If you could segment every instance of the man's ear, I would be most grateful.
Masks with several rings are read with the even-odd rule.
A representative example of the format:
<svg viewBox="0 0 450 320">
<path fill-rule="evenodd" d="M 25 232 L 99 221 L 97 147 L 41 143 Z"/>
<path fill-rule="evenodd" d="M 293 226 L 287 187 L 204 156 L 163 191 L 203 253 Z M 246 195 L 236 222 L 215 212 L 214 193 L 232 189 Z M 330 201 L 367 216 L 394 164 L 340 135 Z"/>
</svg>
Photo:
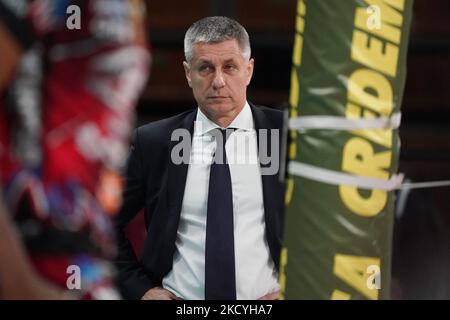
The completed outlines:
<svg viewBox="0 0 450 320">
<path fill-rule="evenodd" d="M 247 66 L 247 87 L 250 83 L 252 78 L 254 67 L 254 59 L 252 58 L 248 61 Z"/>
<path fill-rule="evenodd" d="M 189 64 L 185 61 L 183 61 L 183 65 L 185 72 L 185 74 L 189 87 L 193 88 L 192 87 L 191 82 L 190 72 L 190 68 Z"/>
</svg>

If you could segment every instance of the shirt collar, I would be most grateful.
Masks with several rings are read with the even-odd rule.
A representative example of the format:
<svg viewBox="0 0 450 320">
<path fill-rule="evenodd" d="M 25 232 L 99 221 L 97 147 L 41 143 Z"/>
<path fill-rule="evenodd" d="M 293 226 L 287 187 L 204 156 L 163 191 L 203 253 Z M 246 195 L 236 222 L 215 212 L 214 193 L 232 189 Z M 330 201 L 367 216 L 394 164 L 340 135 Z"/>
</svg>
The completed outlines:
<svg viewBox="0 0 450 320">
<path fill-rule="evenodd" d="M 230 124 L 228 127 L 233 128 L 240 130 L 249 131 L 254 130 L 254 124 L 251 109 L 247 101 L 245 106 Z M 195 125 L 194 135 L 201 136 L 210 131 L 216 128 L 220 128 L 218 125 L 206 117 L 206 115 L 202 112 L 200 108 L 198 108 Z"/>
</svg>

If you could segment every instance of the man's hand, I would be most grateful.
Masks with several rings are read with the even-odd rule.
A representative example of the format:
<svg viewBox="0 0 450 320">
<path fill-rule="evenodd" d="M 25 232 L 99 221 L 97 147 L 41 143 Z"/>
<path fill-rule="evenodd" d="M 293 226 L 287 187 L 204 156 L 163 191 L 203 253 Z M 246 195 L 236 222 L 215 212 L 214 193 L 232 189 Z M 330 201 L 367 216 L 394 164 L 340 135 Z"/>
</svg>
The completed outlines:
<svg viewBox="0 0 450 320">
<path fill-rule="evenodd" d="M 142 300 L 181 300 L 180 298 L 176 296 L 171 292 L 159 286 L 151 289 L 147 291 L 141 299 Z"/>
<path fill-rule="evenodd" d="M 276 292 L 275 292 L 267 294 L 264 296 L 258 299 L 259 300 L 278 300 L 279 298 L 279 291 L 278 291 Z"/>
</svg>

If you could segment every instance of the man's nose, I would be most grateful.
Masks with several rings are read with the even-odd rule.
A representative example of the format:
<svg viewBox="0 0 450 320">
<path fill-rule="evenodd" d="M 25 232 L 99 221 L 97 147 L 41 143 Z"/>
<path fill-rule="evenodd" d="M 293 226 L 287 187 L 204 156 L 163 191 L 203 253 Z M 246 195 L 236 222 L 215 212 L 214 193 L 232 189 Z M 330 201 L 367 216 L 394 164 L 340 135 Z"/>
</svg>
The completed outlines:
<svg viewBox="0 0 450 320">
<path fill-rule="evenodd" d="M 225 82 L 224 77 L 222 72 L 218 71 L 217 71 L 214 76 L 213 82 L 212 85 L 215 90 L 219 89 L 225 86 Z"/>
</svg>

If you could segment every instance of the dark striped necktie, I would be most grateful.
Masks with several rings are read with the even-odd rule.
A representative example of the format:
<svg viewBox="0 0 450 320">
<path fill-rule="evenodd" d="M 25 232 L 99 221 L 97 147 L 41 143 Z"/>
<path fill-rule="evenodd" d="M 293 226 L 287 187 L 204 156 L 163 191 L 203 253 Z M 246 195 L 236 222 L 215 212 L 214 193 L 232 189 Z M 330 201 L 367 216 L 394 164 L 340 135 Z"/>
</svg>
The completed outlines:
<svg viewBox="0 0 450 320">
<path fill-rule="evenodd" d="M 232 187 L 230 172 L 226 154 L 225 145 L 227 138 L 235 129 L 215 129 L 214 135 L 217 143 L 215 155 L 210 170 L 209 188 L 207 208 L 206 238 L 205 251 L 205 299 L 210 300 L 236 300 L 236 293 L 235 262 L 234 245 L 233 210 Z"/>
</svg>

